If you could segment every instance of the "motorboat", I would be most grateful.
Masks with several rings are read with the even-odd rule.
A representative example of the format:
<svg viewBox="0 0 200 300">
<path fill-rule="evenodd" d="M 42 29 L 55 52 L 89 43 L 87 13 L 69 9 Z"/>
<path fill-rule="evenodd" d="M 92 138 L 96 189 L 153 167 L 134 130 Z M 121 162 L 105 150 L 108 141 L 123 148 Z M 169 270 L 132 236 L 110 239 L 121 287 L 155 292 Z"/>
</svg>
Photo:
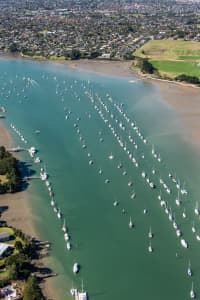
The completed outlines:
<svg viewBox="0 0 200 300">
<path fill-rule="evenodd" d="M 37 157 L 34 159 L 34 163 L 40 163 L 41 161 L 39 157 Z"/>
<path fill-rule="evenodd" d="M 134 199 L 136 197 L 136 193 L 134 192 L 133 192 L 130 197 L 132 198 L 130 199 Z"/>
<path fill-rule="evenodd" d="M 67 242 L 69 240 L 69 236 L 67 232 L 65 233 L 64 234 L 64 238 Z"/>
<path fill-rule="evenodd" d="M 181 245 L 185 248 L 189 248 L 189 246 L 187 242 L 182 238 L 181 241 Z"/>
<path fill-rule="evenodd" d="M 67 250 L 71 250 L 71 246 L 70 242 L 67 242 L 66 245 Z"/>
<path fill-rule="evenodd" d="M 80 268 L 79 264 L 78 263 L 74 263 L 73 268 L 73 273 L 76 274 L 79 272 Z"/>
<path fill-rule="evenodd" d="M 155 185 L 152 181 L 151 183 L 150 181 L 149 186 L 154 189 L 155 187 Z"/>
<path fill-rule="evenodd" d="M 46 171 L 42 168 L 41 167 L 40 173 L 40 177 L 42 181 L 45 181 L 48 177 L 48 175 Z"/>
</svg>

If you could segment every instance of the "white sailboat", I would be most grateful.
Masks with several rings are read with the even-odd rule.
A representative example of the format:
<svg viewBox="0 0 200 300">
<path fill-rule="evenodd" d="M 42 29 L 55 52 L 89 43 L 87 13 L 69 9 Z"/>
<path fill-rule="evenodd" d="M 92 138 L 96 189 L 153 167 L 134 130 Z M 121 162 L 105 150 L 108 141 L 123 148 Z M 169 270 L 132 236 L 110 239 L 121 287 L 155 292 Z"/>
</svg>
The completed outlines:
<svg viewBox="0 0 200 300">
<path fill-rule="evenodd" d="M 186 218 L 186 216 L 185 207 L 182 214 L 183 219 L 184 218 Z"/>
<path fill-rule="evenodd" d="M 148 233 L 148 236 L 150 239 L 153 238 L 153 234 L 151 229 L 151 225 Z"/>
<path fill-rule="evenodd" d="M 53 198 L 51 200 L 51 205 L 52 207 L 55 206 L 55 202 Z"/>
<path fill-rule="evenodd" d="M 195 225 L 193 220 L 192 225 L 192 232 L 195 233 L 196 231 Z"/>
<path fill-rule="evenodd" d="M 198 234 L 196 234 L 196 237 L 197 241 L 200 241 L 200 235 Z"/>
<path fill-rule="evenodd" d="M 113 160 L 114 159 L 114 155 L 111 153 L 108 158 L 111 160 Z"/>
<path fill-rule="evenodd" d="M 152 149 L 151 152 L 154 157 L 155 152 L 154 145 L 152 145 Z"/>
<path fill-rule="evenodd" d="M 66 225 L 65 218 L 62 226 L 62 231 L 65 232 L 67 231 L 66 226 Z"/>
<path fill-rule="evenodd" d="M 113 204 L 114 208 L 115 207 L 118 205 L 118 201 L 114 201 Z"/>
<path fill-rule="evenodd" d="M 178 196 L 175 201 L 176 205 L 179 206 L 181 205 L 181 201 L 179 195 L 179 189 L 178 192 Z"/>
<path fill-rule="evenodd" d="M 161 201 L 162 197 L 161 199 L 161 189 L 160 192 L 158 196 L 158 200 Z"/>
<path fill-rule="evenodd" d="M 71 246 L 70 242 L 67 242 L 66 245 L 67 250 L 71 250 Z"/>
<path fill-rule="evenodd" d="M 61 219 L 61 213 L 60 209 L 58 209 L 57 214 L 58 219 Z"/>
<path fill-rule="evenodd" d="M 84 292 L 83 285 L 83 281 L 82 283 L 82 287 L 81 291 L 77 291 L 77 293 L 75 297 L 75 300 L 88 300 L 87 292 L 85 290 Z"/>
<path fill-rule="evenodd" d="M 189 259 L 189 261 L 187 271 L 188 276 L 192 277 L 191 276 L 193 275 L 192 272 L 190 261 Z"/>
<path fill-rule="evenodd" d="M 151 240 L 150 240 L 148 248 L 148 252 L 151 253 L 153 252 L 153 249 L 151 245 Z"/>
<path fill-rule="evenodd" d="M 190 291 L 190 297 L 191 299 L 195 299 L 196 297 L 196 295 L 194 291 L 193 282 L 192 283 L 192 287 Z"/>
<path fill-rule="evenodd" d="M 136 193 L 133 191 L 130 197 L 132 198 L 130 199 L 134 199 L 136 197 Z"/>
<path fill-rule="evenodd" d="M 181 194 L 183 195 L 187 195 L 188 193 L 185 187 L 185 183 L 184 183 L 181 189 Z"/>
<path fill-rule="evenodd" d="M 133 223 L 131 218 L 130 216 L 129 227 L 129 228 L 133 228 Z"/>
<path fill-rule="evenodd" d="M 194 210 L 194 211 L 196 215 L 200 215 L 200 210 L 199 209 L 198 202 L 196 202 L 196 206 Z"/>
<path fill-rule="evenodd" d="M 64 232 L 64 237 L 65 241 L 68 241 L 69 240 L 69 236 L 67 232 L 65 234 Z"/>
</svg>

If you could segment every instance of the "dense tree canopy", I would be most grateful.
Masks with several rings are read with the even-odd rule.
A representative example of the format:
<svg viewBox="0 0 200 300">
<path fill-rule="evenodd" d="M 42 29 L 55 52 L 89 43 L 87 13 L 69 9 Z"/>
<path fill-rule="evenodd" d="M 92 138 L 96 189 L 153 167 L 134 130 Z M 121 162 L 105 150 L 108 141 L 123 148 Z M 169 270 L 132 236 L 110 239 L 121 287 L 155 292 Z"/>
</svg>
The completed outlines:
<svg viewBox="0 0 200 300">
<path fill-rule="evenodd" d="M 2 175 L 6 176 L 6 180 L 5 180 L 1 182 L 0 180 L 0 194 L 8 192 L 14 192 L 18 190 L 20 185 L 20 179 L 17 162 L 16 158 L 13 157 L 10 153 L 6 151 L 5 147 L 1 146 L 0 149 L 0 175 Z"/>
<path fill-rule="evenodd" d="M 45 299 L 42 294 L 40 287 L 39 287 L 37 279 L 33 276 L 30 276 L 28 279 L 26 284 L 24 290 L 23 300 L 43 300 Z"/>
<path fill-rule="evenodd" d="M 198 77 L 186 75 L 184 74 L 180 74 L 182 75 L 177 75 L 179 76 L 175 77 L 175 80 L 180 81 L 189 82 L 187 83 L 196 84 L 200 84 L 200 79 Z"/>
<path fill-rule="evenodd" d="M 152 64 L 147 60 L 149 59 L 142 59 L 140 62 L 140 68 L 143 73 L 146 73 L 153 74 L 156 70 Z"/>
</svg>

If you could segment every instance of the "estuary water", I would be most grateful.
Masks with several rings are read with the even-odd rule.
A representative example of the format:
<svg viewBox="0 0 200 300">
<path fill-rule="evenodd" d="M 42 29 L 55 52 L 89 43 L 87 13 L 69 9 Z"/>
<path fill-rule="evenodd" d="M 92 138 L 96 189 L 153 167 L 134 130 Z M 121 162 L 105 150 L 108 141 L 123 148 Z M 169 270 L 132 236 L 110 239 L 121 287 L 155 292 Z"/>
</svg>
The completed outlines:
<svg viewBox="0 0 200 300">
<path fill-rule="evenodd" d="M 0 59 L 0 105 L 6 108 L 5 124 L 11 133 L 16 145 L 26 149 L 33 146 L 39 151 L 34 155 L 40 157 L 41 163 L 35 164 L 27 151 L 22 152 L 21 156 L 39 176 L 41 167 L 45 169 L 49 175 L 48 180 L 52 188 L 57 209 L 61 210 L 62 218 L 59 219 L 53 208 L 46 183 L 39 179 L 32 179 L 29 186 L 29 199 L 35 225 L 42 239 L 47 240 L 51 243 L 51 254 L 48 265 L 59 275 L 54 281 L 59 299 L 73 299 L 69 291 L 72 285 L 80 290 L 82 279 L 90 300 L 126 300 L 130 299 L 145 300 L 183 300 L 190 299 L 190 292 L 193 281 L 195 294 L 200 298 L 200 262 L 199 258 L 200 244 L 200 224 L 198 207 L 199 197 L 199 155 L 182 138 L 183 128 L 175 113 L 162 99 L 160 92 L 155 86 L 136 79 L 113 77 L 70 69 L 65 66 L 43 62 L 25 61 L 10 59 Z M 71 250 L 67 250 L 62 227 L 64 219 L 70 236 Z M 80 270 L 75 276 L 72 270 L 74 262 L 79 262 Z M 193 276 L 188 276 L 187 271 L 190 260 Z M 188 248 L 182 247 L 181 238 L 187 243 Z M 149 236 L 150 227 L 153 237 Z"/>
</svg>

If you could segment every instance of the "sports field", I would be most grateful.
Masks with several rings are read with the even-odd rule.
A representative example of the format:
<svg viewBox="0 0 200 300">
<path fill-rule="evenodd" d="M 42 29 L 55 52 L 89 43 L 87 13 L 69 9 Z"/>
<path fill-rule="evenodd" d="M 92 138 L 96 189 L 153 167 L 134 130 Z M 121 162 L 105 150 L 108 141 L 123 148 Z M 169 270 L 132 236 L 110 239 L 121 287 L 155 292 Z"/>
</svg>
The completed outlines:
<svg viewBox="0 0 200 300">
<path fill-rule="evenodd" d="M 166 75 L 170 77 L 174 77 L 180 74 L 185 74 L 187 75 L 200 77 L 200 43 L 198 42 L 178 40 L 171 40 L 152 40 L 148 42 L 143 46 L 135 51 L 133 55 L 144 58 L 148 58 L 151 63 L 152 63 L 154 67 L 158 69 L 161 75 Z"/>
</svg>

